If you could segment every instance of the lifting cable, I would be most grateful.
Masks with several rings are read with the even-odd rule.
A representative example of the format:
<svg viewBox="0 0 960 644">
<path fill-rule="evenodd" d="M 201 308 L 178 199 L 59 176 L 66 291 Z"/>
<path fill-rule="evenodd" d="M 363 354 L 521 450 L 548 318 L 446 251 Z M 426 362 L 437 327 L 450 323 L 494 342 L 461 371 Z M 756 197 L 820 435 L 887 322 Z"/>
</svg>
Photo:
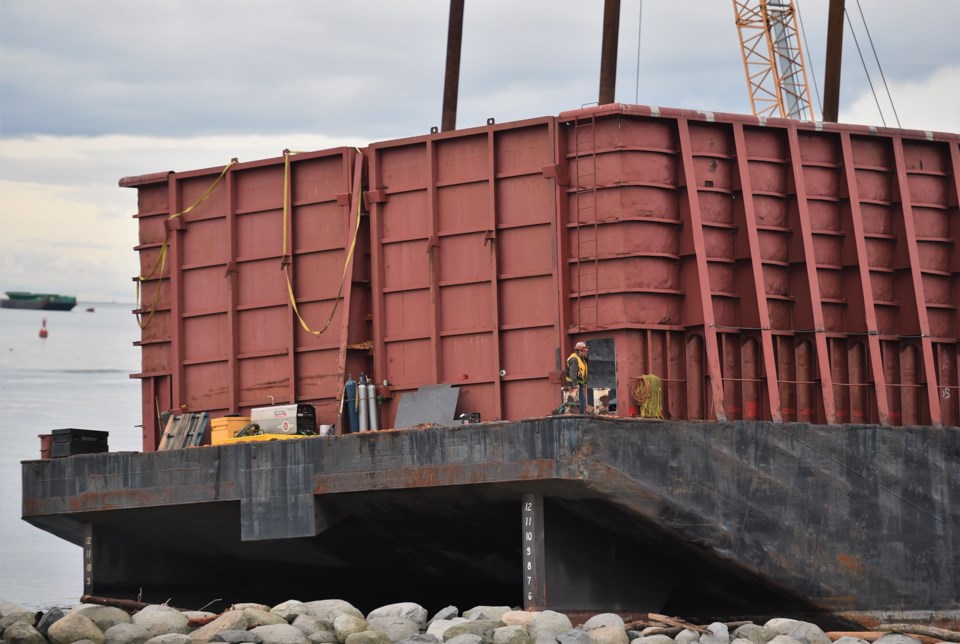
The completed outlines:
<svg viewBox="0 0 960 644">
<path fill-rule="evenodd" d="M 640 66 L 640 60 L 641 40 L 642 28 L 643 0 L 639 0 L 638 25 L 637 49 L 636 64 L 636 72 L 635 95 L 635 104 L 639 104 L 639 88 Z"/>
<path fill-rule="evenodd" d="M 882 79 L 887 96 L 893 110 L 897 124 L 899 129 L 901 126 L 891 93 L 887 84 L 884 73 L 875 48 L 860 2 L 860 0 L 856 0 L 859 12 L 876 62 Z"/>
<path fill-rule="evenodd" d="M 155 296 L 146 321 L 142 320 L 140 311 L 141 305 L 141 284 L 156 277 L 162 278 L 168 253 L 169 241 L 169 231 L 165 222 L 163 228 L 164 233 L 159 255 L 152 268 L 146 276 L 140 275 L 136 277 L 136 314 L 138 326 L 142 329 L 147 328 L 155 315 L 159 302 L 161 291 L 160 284 L 157 285 Z M 171 214 L 165 221 L 175 220 L 190 212 L 208 198 L 224 178 L 231 167 L 239 162 L 234 157 L 226 164 L 218 177 L 196 201 L 184 210 Z"/>
<path fill-rule="evenodd" d="M 886 127 L 886 122 L 875 90 L 866 63 L 859 45 L 859 43 L 848 12 L 844 9 L 844 14 L 859 55 L 870 89 L 879 112 L 882 123 Z"/>
<path fill-rule="evenodd" d="M 290 216 L 290 156 L 299 153 L 295 151 L 285 150 L 284 155 L 283 226 L 283 233 L 281 262 L 286 281 L 290 302 L 295 313 L 303 329 L 314 336 L 318 336 L 327 330 L 333 319 L 343 295 L 344 286 L 355 248 L 360 228 L 362 198 L 361 189 L 358 182 L 357 194 L 353 196 L 356 203 L 356 222 L 352 237 L 346 257 L 338 292 L 331 313 L 320 330 L 314 330 L 309 327 L 299 311 L 288 268 L 292 263 L 292 251 L 288 254 L 287 243 L 288 223 Z M 362 153 L 359 148 L 355 148 L 358 155 L 358 164 L 362 158 Z"/>
</svg>

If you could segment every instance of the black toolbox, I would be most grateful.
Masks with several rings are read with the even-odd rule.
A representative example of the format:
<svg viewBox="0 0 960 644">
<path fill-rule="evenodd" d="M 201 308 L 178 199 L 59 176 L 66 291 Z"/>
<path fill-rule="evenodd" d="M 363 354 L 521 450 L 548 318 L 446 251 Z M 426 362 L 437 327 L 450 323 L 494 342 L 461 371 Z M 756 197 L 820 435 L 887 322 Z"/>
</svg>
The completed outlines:
<svg viewBox="0 0 960 644">
<path fill-rule="evenodd" d="M 103 453 L 108 451 L 108 432 L 104 431 L 68 428 L 66 429 L 56 429 L 52 430 L 51 458 L 58 458 L 81 454 Z"/>
</svg>

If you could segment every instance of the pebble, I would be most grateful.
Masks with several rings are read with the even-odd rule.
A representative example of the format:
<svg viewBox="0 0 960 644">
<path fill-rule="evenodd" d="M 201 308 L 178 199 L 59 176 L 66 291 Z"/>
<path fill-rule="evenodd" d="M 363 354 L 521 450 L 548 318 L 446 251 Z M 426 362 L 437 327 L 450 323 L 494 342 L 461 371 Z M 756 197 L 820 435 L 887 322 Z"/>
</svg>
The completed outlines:
<svg viewBox="0 0 960 644">
<path fill-rule="evenodd" d="M 371 610 L 366 616 L 347 601 L 336 599 L 306 601 L 291 599 L 273 607 L 255 603 L 236 604 L 219 615 L 207 614 L 213 620 L 197 628 L 189 627 L 189 619 L 202 615 L 160 604 L 147 606 L 131 615 L 121 609 L 84 603 L 67 609 L 52 608 L 41 615 L 0 597 L 0 644 L 201 644 L 207 642 L 267 644 L 867 644 L 861 640 L 845 636 L 834 643 L 817 624 L 786 618 L 772 618 L 764 624 L 744 624 L 731 631 L 719 621 L 706 626 L 708 634 L 685 629 L 673 637 L 662 635 L 641 636 L 637 631 L 627 629 L 621 616 L 613 613 L 598 614 L 576 627 L 565 614 L 553 611 L 524 611 L 506 606 L 477 606 L 461 612 L 453 605 L 442 609 L 430 618 L 423 606 L 409 602 L 391 604 Z M 901 634 L 888 634 L 876 640 L 876 644 L 922 644 L 920 639 Z"/>
</svg>

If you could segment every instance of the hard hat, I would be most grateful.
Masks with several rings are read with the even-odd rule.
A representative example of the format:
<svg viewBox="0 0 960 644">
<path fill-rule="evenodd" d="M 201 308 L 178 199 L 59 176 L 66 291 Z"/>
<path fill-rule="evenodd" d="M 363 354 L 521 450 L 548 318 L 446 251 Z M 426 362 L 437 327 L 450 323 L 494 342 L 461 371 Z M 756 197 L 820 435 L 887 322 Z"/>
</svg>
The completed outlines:
<svg viewBox="0 0 960 644">
<path fill-rule="evenodd" d="M 574 349 L 577 350 L 588 350 L 588 348 L 585 342 L 580 341 L 576 343 Z"/>
</svg>

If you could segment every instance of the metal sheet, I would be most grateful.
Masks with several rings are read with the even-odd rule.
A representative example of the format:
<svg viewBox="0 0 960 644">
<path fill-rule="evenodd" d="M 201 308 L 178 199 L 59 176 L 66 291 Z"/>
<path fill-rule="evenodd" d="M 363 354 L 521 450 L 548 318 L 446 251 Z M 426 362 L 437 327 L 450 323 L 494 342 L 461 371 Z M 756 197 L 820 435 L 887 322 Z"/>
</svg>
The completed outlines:
<svg viewBox="0 0 960 644">
<path fill-rule="evenodd" d="M 447 426 L 454 423 L 454 415 L 459 395 L 459 389 L 448 385 L 435 385 L 420 388 L 415 392 L 408 392 L 401 395 L 398 407 L 397 416 L 394 426 L 399 429 L 422 424 L 432 424 Z"/>
</svg>

